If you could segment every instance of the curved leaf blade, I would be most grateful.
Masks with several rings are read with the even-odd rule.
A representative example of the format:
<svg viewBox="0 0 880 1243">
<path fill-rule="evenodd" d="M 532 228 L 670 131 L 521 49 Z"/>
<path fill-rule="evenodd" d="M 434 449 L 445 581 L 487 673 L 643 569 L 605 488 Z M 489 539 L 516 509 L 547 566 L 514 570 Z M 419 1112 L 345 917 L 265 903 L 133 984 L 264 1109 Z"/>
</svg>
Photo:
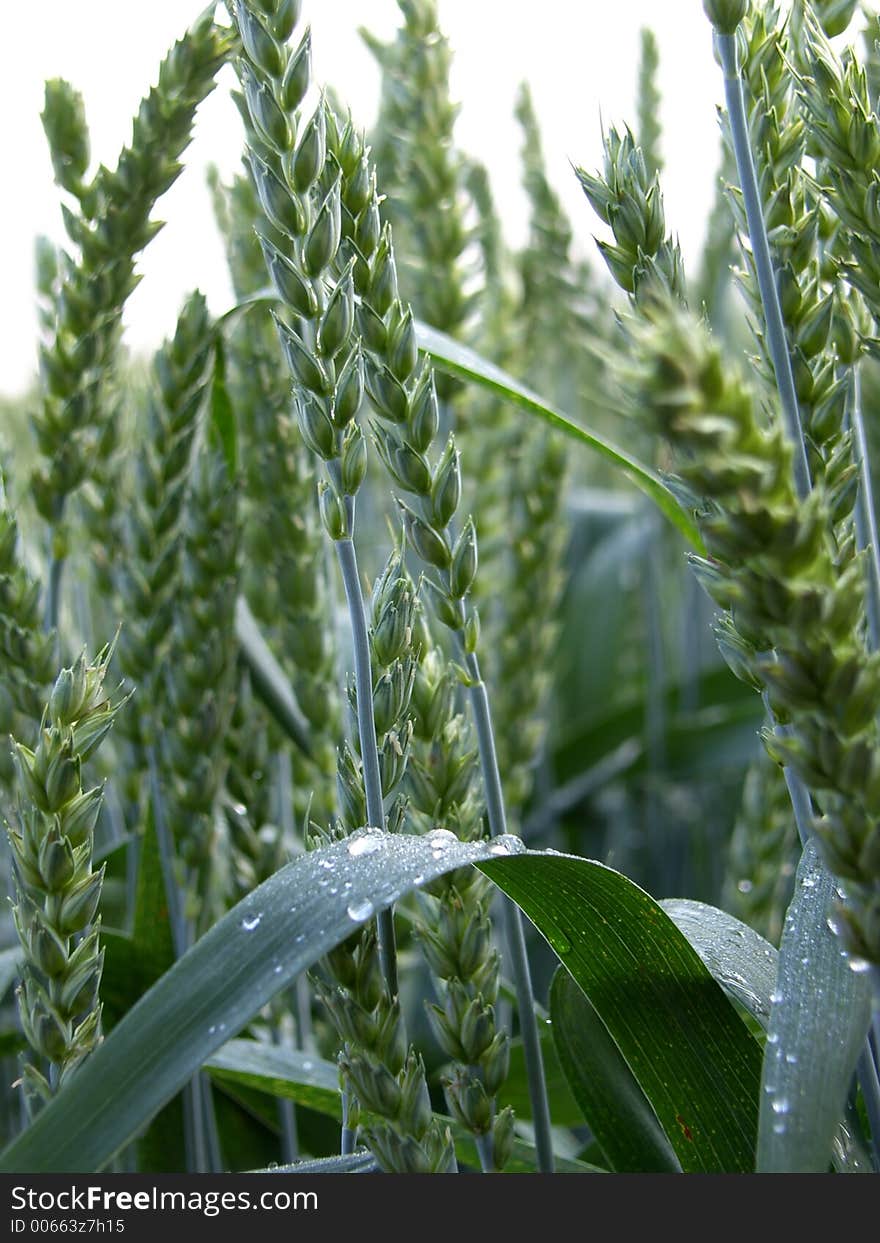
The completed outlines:
<svg viewBox="0 0 880 1243">
<path fill-rule="evenodd" d="M 661 900 L 660 905 L 692 945 L 709 971 L 726 992 L 738 1002 L 759 1022 L 766 1028 L 770 1016 L 777 972 L 778 952 L 774 946 L 751 928 L 723 910 L 700 902 L 682 899 Z"/>
<path fill-rule="evenodd" d="M 760 1173 L 826 1173 L 834 1153 L 834 1140 L 844 1110 L 849 1087 L 871 1020 L 871 992 L 867 977 L 851 971 L 838 938 L 827 923 L 837 896 L 836 881 L 824 864 L 814 841 L 806 844 L 796 875 L 795 895 L 786 915 L 763 1068 L 756 1170 Z"/>
<path fill-rule="evenodd" d="M 416 325 L 419 349 L 428 356 L 437 369 L 457 378 L 476 383 L 514 405 L 540 418 L 551 426 L 603 457 L 623 472 L 659 509 L 695 550 L 704 552 L 704 546 L 695 521 L 681 506 L 672 492 L 654 471 L 617 446 L 574 422 L 531 390 L 485 358 L 447 335 L 419 320 Z"/>
<path fill-rule="evenodd" d="M 695 901 L 671 898 L 660 903 L 695 948 L 706 966 L 726 992 L 766 1029 L 769 1023 L 778 971 L 778 950 L 752 929 L 723 910 Z M 870 1157 L 862 1143 L 858 1118 L 850 1118 L 838 1128 L 833 1145 L 833 1160 L 836 1172 L 855 1173 L 869 1172 L 872 1168 Z"/>
<path fill-rule="evenodd" d="M 653 899 L 627 878 L 601 864 L 569 855 L 528 854 L 484 862 L 478 865 L 522 909 L 553 948 L 606 1027 L 655 1112 L 685 1172 L 746 1172 L 754 1169 L 761 1057 L 757 1042 L 682 933 Z"/>
<path fill-rule="evenodd" d="M 138 1132 L 220 1046 L 242 1029 L 276 993 L 349 935 L 366 914 L 389 907 L 411 889 L 451 870 L 492 856 L 499 844 L 444 842 L 444 849 L 433 850 L 431 839 L 374 833 L 338 842 L 297 858 L 252 892 L 212 928 L 131 1009 L 72 1079 L 0 1157 L 0 1168 L 9 1172 L 91 1172 L 100 1168 Z"/>
<path fill-rule="evenodd" d="M 566 970 L 560 967 L 555 974 L 551 987 L 550 1002 L 554 1039 L 559 1057 L 570 1086 L 603 1153 L 613 1171 L 639 1173 L 654 1172 L 681 1173 L 681 1166 L 648 1100 L 615 1043 L 587 998 Z"/>
</svg>

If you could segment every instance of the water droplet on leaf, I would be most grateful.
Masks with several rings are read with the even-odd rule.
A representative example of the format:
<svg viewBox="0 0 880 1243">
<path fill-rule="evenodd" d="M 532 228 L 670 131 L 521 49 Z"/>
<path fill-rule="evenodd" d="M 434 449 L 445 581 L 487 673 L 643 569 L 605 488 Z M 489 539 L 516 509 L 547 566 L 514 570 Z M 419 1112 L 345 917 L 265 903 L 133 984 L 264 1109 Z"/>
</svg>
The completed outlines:
<svg viewBox="0 0 880 1243">
<path fill-rule="evenodd" d="M 371 854 L 379 850 L 385 838 L 374 830 L 367 830 L 361 834 L 352 837 L 348 844 L 348 852 L 351 857 L 359 857 Z"/>
<path fill-rule="evenodd" d="M 857 974 L 865 974 L 871 970 L 871 965 L 869 961 L 859 957 L 849 957 L 848 962 L 849 969 Z"/>
</svg>

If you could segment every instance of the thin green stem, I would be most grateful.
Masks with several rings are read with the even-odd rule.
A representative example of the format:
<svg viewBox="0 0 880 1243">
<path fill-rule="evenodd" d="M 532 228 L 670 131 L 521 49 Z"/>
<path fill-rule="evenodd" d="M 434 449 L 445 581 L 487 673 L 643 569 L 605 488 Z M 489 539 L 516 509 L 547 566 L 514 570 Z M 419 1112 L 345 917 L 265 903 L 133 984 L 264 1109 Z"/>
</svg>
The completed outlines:
<svg viewBox="0 0 880 1243">
<path fill-rule="evenodd" d="M 871 1152 L 876 1170 L 880 1169 L 880 1081 L 873 1055 L 870 1041 L 868 1041 L 859 1058 L 857 1069 L 857 1078 L 862 1091 L 863 1099 L 871 1133 Z"/>
<path fill-rule="evenodd" d="M 794 456 L 793 468 L 798 495 L 803 499 L 810 491 L 811 481 L 791 361 L 752 152 L 750 145 L 742 79 L 738 70 L 736 36 L 717 34 L 717 45 L 724 74 L 724 87 L 731 133 L 757 278 L 765 319 L 768 346 L 782 405 L 783 415 Z"/>
<path fill-rule="evenodd" d="M 185 1145 L 189 1172 L 218 1172 L 221 1167 L 220 1148 L 210 1084 L 206 1077 L 195 1074 L 183 1091 Z M 183 898 L 174 873 L 174 850 L 161 789 L 158 764 L 155 747 L 151 744 L 146 748 L 152 809 L 175 957 L 179 959 L 188 949 L 188 933 Z"/>
<path fill-rule="evenodd" d="M 281 1144 L 282 1160 L 284 1164 L 289 1164 L 298 1159 L 299 1155 L 299 1146 L 296 1113 L 294 1102 L 288 1098 L 280 1098 L 278 1102 L 278 1114 L 281 1131 Z M 277 1022 L 272 1025 L 272 1043 L 276 1046 L 281 1046 L 283 1042 L 280 1026 Z"/>
<path fill-rule="evenodd" d="M 849 397 L 849 412 L 854 454 L 859 473 L 859 487 L 855 517 L 856 535 L 858 548 L 868 553 L 866 604 L 869 650 L 873 652 L 880 650 L 880 543 L 873 494 L 869 451 L 863 416 L 861 394 L 861 379 L 859 366 L 857 362 L 852 367 Z M 875 1010 L 873 1025 L 875 1031 L 880 1030 L 880 972 L 874 969 L 872 977 Z M 874 1082 L 878 1082 L 876 1050 L 870 1059 L 875 1071 Z M 875 1135 L 875 1154 L 880 1148 L 880 1129 Z M 874 1108 L 880 1120 L 880 1099 Z"/>
<path fill-rule="evenodd" d="M 335 542 L 347 601 L 353 642 L 358 727 L 368 822 L 372 826 L 384 830 L 385 820 L 372 695 L 373 687 L 366 613 L 360 585 L 356 553 L 351 536 Z M 393 913 L 390 908 L 377 916 L 380 958 L 387 989 L 391 998 L 397 997 L 398 985 Z M 347 497 L 349 513 L 349 532 L 354 528 L 354 499 Z"/>
<path fill-rule="evenodd" d="M 170 829 L 168 825 L 161 789 L 158 764 L 155 747 L 150 745 L 146 748 L 149 776 L 150 794 L 153 816 L 153 823 L 156 835 L 172 938 L 176 957 L 180 958 L 186 950 L 186 928 L 183 899 L 174 872 L 174 852 Z"/>
<path fill-rule="evenodd" d="M 521 914 L 512 902 L 505 900 L 501 907 L 517 1000 L 520 1028 L 523 1041 L 539 1169 L 543 1173 L 554 1173 L 554 1168 L 550 1113 L 545 1074 L 535 1011 L 530 969 Z M 476 654 L 471 652 L 466 658 L 467 670 L 471 678 L 470 696 L 478 740 L 478 744 L 490 830 L 494 837 L 506 834 L 506 818 L 488 697 Z"/>
<path fill-rule="evenodd" d="M 183 1090 L 185 1160 L 188 1173 L 203 1173 L 207 1171 L 208 1160 L 204 1121 L 204 1109 L 202 1097 L 202 1084 L 200 1076 L 196 1074 L 188 1081 Z"/>
<path fill-rule="evenodd" d="M 491 1134 L 474 1135 L 474 1140 L 480 1162 L 481 1169 L 482 1173 L 487 1174 L 496 1172 L 494 1161 L 494 1150 Z"/>
<path fill-rule="evenodd" d="M 342 1090 L 342 1121 L 341 1144 L 341 1156 L 347 1156 L 354 1152 L 355 1148 L 356 1131 L 348 1125 L 350 1102 L 349 1092 L 345 1089 Z"/>
<path fill-rule="evenodd" d="M 201 1085 L 202 1105 L 204 1113 L 204 1124 L 207 1165 L 207 1173 L 223 1173 L 223 1159 L 214 1101 L 212 1083 L 210 1077 L 202 1072 L 198 1077 Z"/>
<path fill-rule="evenodd" d="M 44 631 L 49 633 L 57 628 L 60 610 L 60 603 L 61 583 L 64 564 L 64 559 L 56 555 L 52 549 L 54 536 L 50 533 L 50 547 L 44 619 Z"/>
<path fill-rule="evenodd" d="M 869 642 L 871 651 L 880 650 L 880 546 L 873 495 L 869 454 L 862 410 L 860 373 L 857 363 L 852 367 L 849 411 L 854 451 L 859 473 L 859 489 L 856 510 L 856 531 L 858 547 L 868 552 L 868 576 L 866 602 Z"/>
</svg>

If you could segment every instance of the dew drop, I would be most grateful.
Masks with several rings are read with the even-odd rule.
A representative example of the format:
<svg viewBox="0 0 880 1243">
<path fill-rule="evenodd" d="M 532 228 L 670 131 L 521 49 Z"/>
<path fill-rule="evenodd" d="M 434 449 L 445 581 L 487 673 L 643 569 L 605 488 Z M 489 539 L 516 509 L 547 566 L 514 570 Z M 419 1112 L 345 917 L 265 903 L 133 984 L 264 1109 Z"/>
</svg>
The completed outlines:
<svg viewBox="0 0 880 1243">
<path fill-rule="evenodd" d="M 333 862 L 329 859 L 323 858 L 319 860 L 318 865 L 320 867 L 327 870 L 332 870 L 333 866 Z"/>
<path fill-rule="evenodd" d="M 784 999 L 781 993 L 777 991 L 773 991 L 770 995 L 769 1001 L 770 999 L 771 1004 L 775 1005 L 780 1003 Z"/>
<path fill-rule="evenodd" d="M 458 839 L 451 831 L 444 829 L 435 829 L 427 834 L 426 839 L 431 848 L 436 859 L 448 850 L 450 846 L 458 843 Z"/>
<path fill-rule="evenodd" d="M 347 849 L 350 857 L 359 857 L 371 854 L 380 849 L 384 840 L 382 836 L 372 831 L 367 831 L 362 834 L 354 837 L 349 841 Z"/>
<path fill-rule="evenodd" d="M 250 932 L 256 929 L 262 920 L 262 912 L 258 912 L 255 916 L 243 918 L 241 924 L 242 929 L 247 932 Z"/>
<path fill-rule="evenodd" d="M 785 1055 L 785 1060 L 787 1064 L 793 1065 L 797 1064 L 798 1059 L 796 1054 L 790 1052 Z"/>
<path fill-rule="evenodd" d="M 281 973 L 282 969 L 282 964 L 277 964 L 273 969 L 273 973 L 277 975 Z"/>
<path fill-rule="evenodd" d="M 566 954 L 570 952 L 572 948 L 571 942 L 565 934 L 561 932 L 557 932 L 553 939 L 553 945 L 558 954 Z"/>
<path fill-rule="evenodd" d="M 751 892 L 753 888 L 753 882 L 747 879 L 742 879 L 737 884 L 738 891 L 743 894 L 747 894 Z"/>
<path fill-rule="evenodd" d="M 305 1071 L 311 1071 L 313 1068 L 313 1062 L 310 1060 L 305 1060 L 302 1064 L 302 1069 Z"/>
<path fill-rule="evenodd" d="M 773 1134 L 780 1135 L 784 1134 L 786 1130 L 786 1126 L 785 1122 L 780 1120 L 773 1124 Z"/>
<path fill-rule="evenodd" d="M 368 898 L 364 900 L 352 903 L 347 908 L 347 914 L 350 919 L 357 923 L 363 922 L 371 917 L 374 912 L 374 907 L 372 902 Z"/>
<path fill-rule="evenodd" d="M 413 884 L 416 886 L 423 884 L 425 880 L 424 874 L 420 873 L 413 877 Z"/>
<path fill-rule="evenodd" d="M 244 816 L 247 812 L 247 808 L 242 802 L 233 802 L 231 805 L 231 809 L 237 816 Z"/>
<path fill-rule="evenodd" d="M 848 960 L 848 965 L 851 971 L 857 974 L 865 974 L 871 970 L 871 965 L 869 961 L 859 957 L 850 957 Z"/>
<path fill-rule="evenodd" d="M 790 1109 L 790 1104 L 788 1098 L 782 1096 L 772 1100 L 771 1107 L 775 1114 L 782 1115 L 788 1113 Z"/>
<path fill-rule="evenodd" d="M 830 915 L 825 922 L 828 928 L 833 934 L 838 935 L 841 930 L 840 924 L 836 917 Z"/>
<path fill-rule="evenodd" d="M 802 878 L 801 882 L 801 886 L 806 889 L 811 889 L 815 887 L 817 883 L 816 877 L 807 875 Z"/>
<path fill-rule="evenodd" d="M 524 852 L 526 848 L 521 838 L 511 834 L 505 834 L 499 836 L 491 841 L 488 848 L 490 854 L 498 856 L 516 855 Z"/>
<path fill-rule="evenodd" d="M 771 1045 L 777 1044 L 779 1040 L 779 1036 L 777 1032 L 770 1032 L 767 1037 L 767 1043 Z"/>
</svg>

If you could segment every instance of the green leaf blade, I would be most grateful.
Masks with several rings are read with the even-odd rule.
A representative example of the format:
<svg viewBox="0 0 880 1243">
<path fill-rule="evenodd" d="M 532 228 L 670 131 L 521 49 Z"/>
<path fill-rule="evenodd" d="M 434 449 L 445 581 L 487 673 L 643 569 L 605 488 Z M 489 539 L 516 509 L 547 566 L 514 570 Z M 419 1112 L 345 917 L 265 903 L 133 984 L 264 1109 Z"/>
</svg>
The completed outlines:
<svg viewBox="0 0 880 1243">
<path fill-rule="evenodd" d="M 586 1119 L 604 1155 L 615 1172 L 643 1173 L 648 1172 L 681 1173 L 681 1166 L 648 1100 L 606 1028 L 582 991 L 564 968 L 558 968 L 551 987 L 551 1012 L 555 1045 L 566 1075 Z"/>
<path fill-rule="evenodd" d="M 433 850 L 430 838 L 374 833 L 370 847 L 350 852 L 351 838 L 296 858 L 239 903 L 187 952 L 121 1020 L 64 1089 L 2 1153 L 0 1168 L 8 1172 L 89 1172 L 99 1169 L 136 1135 L 217 1049 L 244 1027 L 270 999 L 353 931 L 368 903 L 377 912 L 388 907 L 413 888 L 447 872 L 491 856 L 491 843 L 445 843 L 442 852 Z"/>
<path fill-rule="evenodd" d="M 475 383 L 514 405 L 540 418 L 555 429 L 576 440 L 617 467 L 644 493 L 696 551 L 705 552 L 703 542 L 693 518 L 683 510 L 675 496 L 654 471 L 614 444 L 580 426 L 500 368 L 452 338 L 422 322 L 417 322 L 416 326 L 419 349 L 428 356 L 437 369 L 456 378 Z"/>
<path fill-rule="evenodd" d="M 654 900 L 626 878 L 599 863 L 567 856 L 530 854 L 483 863 L 478 866 L 521 907 L 556 952 L 605 1025 L 649 1101 L 684 1171 L 745 1172 L 754 1168 L 761 1055 L 758 1044 L 688 942 Z"/>
<path fill-rule="evenodd" d="M 822 861 L 816 843 L 810 840 L 805 847 L 797 873 L 794 898 L 787 914 L 779 955 L 778 973 L 769 1024 L 762 1079 L 757 1160 L 758 1173 L 825 1173 L 832 1162 L 834 1141 L 845 1106 L 848 1089 L 871 1021 L 871 991 L 867 977 L 851 971 L 838 938 L 827 923 L 837 896 L 836 881 Z"/>
</svg>

